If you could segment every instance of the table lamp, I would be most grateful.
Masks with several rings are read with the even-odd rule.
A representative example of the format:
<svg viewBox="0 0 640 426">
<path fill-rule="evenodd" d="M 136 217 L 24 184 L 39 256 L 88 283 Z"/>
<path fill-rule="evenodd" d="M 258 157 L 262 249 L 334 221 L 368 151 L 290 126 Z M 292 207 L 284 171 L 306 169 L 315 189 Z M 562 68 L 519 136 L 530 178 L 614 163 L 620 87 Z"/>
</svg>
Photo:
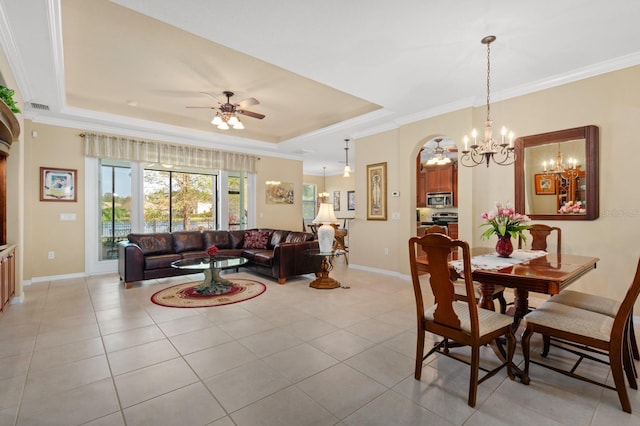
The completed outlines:
<svg viewBox="0 0 640 426">
<path fill-rule="evenodd" d="M 333 205 L 328 203 L 321 203 L 317 216 L 313 221 L 313 223 L 322 224 L 317 231 L 320 252 L 330 252 L 332 251 L 335 234 L 335 230 L 331 224 L 339 223 L 334 213 Z"/>
</svg>

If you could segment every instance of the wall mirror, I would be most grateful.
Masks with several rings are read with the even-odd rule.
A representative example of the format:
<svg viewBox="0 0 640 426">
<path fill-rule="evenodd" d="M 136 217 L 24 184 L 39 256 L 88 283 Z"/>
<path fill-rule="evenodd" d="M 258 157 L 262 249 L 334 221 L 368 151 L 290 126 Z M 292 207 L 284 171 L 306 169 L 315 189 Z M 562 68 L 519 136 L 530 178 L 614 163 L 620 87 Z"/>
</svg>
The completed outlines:
<svg viewBox="0 0 640 426">
<path fill-rule="evenodd" d="M 522 137 L 515 140 L 516 161 L 515 166 L 515 210 L 524 213 L 537 220 L 595 220 L 599 215 L 599 130 L 597 126 L 590 125 L 581 127 Z"/>
</svg>

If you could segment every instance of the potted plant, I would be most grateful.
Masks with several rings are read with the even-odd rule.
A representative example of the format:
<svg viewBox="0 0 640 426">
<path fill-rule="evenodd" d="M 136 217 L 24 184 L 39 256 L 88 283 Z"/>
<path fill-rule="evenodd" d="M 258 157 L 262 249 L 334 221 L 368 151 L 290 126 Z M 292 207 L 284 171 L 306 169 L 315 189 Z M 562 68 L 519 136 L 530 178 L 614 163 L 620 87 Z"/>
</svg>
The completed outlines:
<svg viewBox="0 0 640 426">
<path fill-rule="evenodd" d="M 15 102 L 13 98 L 15 91 L 4 86 L 0 86 L 0 98 L 9 108 L 13 113 L 21 113 L 20 109 L 18 109 Z"/>
</svg>

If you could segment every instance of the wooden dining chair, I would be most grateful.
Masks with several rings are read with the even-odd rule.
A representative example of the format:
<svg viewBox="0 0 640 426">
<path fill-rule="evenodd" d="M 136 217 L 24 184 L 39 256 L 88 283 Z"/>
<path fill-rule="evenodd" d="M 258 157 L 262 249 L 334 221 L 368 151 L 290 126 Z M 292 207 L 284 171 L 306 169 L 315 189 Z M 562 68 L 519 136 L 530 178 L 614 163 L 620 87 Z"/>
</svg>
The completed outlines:
<svg viewBox="0 0 640 426">
<path fill-rule="evenodd" d="M 504 286 L 494 286 L 492 297 L 493 300 L 498 300 L 500 307 L 500 312 L 504 314 L 507 308 L 507 303 L 504 294 Z M 466 288 L 462 280 L 454 281 L 455 296 L 455 300 L 460 301 L 467 301 L 467 295 Z M 437 233 L 447 235 L 447 228 L 437 225 L 430 225 L 424 231 L 424 235 L 428 234 Z M 480 283 L 474 282 L 474 294 L 477 302 L 481 298 Z"/>
<path fill-rule="evenodd" d="M 640 261 L 639 259 L 634 279 L 619 307 L 615 317 L 613 317 L 563 304 L 554 302 L 554 298 L 550 298 L 539 307 L 525 316 L 526 328 L 522 336 L 522 345 L 525 362 L 524 370 L 525 378 L 524 383 L 528 383 L 529 364 L 532 362 L 571 377 L 617 391 L 623 411 L 631 413 L 631 406 L 624 378 L 625 373 L 630 383 L 634 383 L 631 353 L 626 349 L 625 336 L 628 332 L 628 322 L 629 316 L 640 292 Z M 530 361 L 530 338 L 536 332 L 546 336 L 554 337 L 586 347 L 599 350 L 608 356 L 610 366 L 614 382 L 614 387 L 575 373 L 579 360 L 571 370 L 566 370 L 547 364 Z M 543 355 L 549 351 L 546 340 Z"/>
<path fill-rule="evenodd" d="M 561 253 L 561 228 L 542 224 L 533 224 L 528 230 L 531 237 L 531 241 L 530 246 L 531 250 L 540 250 L 547 251 L 548 243 L 547 239 L 553 231 L 556 233 L 556 253 Z M 522 238 L 518 238 L 518 249 L 523 249 L 523 242 Z"/>
<path fill-rule="evenodd" d="M 420 380 L 424 360 L 435 352 L 439 353 L 470 365 L 470 377 L 468 406 L 475 407 L 478 385 L 506 366 L 509 378 L 514 379 L 512 368 L 512 360 L 515 349 L 515 338 L 511 330 L 512 318 L 500 313 L 477 307 L 475 299 L 471 298 L 465 304 L 455 300 L 454 285 L 450 278 L 449 256 L 452 250 L 462 249 L 462 255 L 465 274 L 464 278 L 467 294 L 472 294 L 474 285 L 471 276 L 470 250 L 467 241 L 453 240 L 440 232 L 417 237 L 412 237 L 409 242 L 410 266 L 417 310 L 417 340 L 414 378 Z M 506 358 L 500 355 L 501 365 L 489 371 L 480 365 L 480 347 L 493 342 L 501 349 L 500 336 L 505 336 L 507 343 Z M 429 261 L 429 283 L 436 302 L 433 306 L 425 310 L 416 252 L 419 246 L 427 254 Z M 471 361 L 449 350 L 448 340 L 471 347 Z M 424 355 L 425 335 L 427 331 L 445 338 Z M 479 369 L 487 373 L 480 377 Z"/>
</svg>

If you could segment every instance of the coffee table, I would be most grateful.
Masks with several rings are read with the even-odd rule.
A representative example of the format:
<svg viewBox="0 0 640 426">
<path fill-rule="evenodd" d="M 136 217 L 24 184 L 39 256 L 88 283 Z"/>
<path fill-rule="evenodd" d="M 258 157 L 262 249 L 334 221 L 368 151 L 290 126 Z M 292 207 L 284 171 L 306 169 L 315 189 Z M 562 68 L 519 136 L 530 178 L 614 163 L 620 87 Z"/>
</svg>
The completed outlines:
<svg viewBox="0 0 640 426">
<path fill-rule="evenodd" d="M 238 256 L 216 256 L 213 261 L 208 257 L 185 259 L 175 261 L 171 263 L 172 267 L 184 270 L 204 271 L 204 281 L 193 289 L 198 293 L 205 295 L 216 295 L 228 292 L 231 288 L 232 282 L 221 277 L 220 272 L 225 269 L 237 268 L 247 263 L 248 259 Z"/>
</svg>

